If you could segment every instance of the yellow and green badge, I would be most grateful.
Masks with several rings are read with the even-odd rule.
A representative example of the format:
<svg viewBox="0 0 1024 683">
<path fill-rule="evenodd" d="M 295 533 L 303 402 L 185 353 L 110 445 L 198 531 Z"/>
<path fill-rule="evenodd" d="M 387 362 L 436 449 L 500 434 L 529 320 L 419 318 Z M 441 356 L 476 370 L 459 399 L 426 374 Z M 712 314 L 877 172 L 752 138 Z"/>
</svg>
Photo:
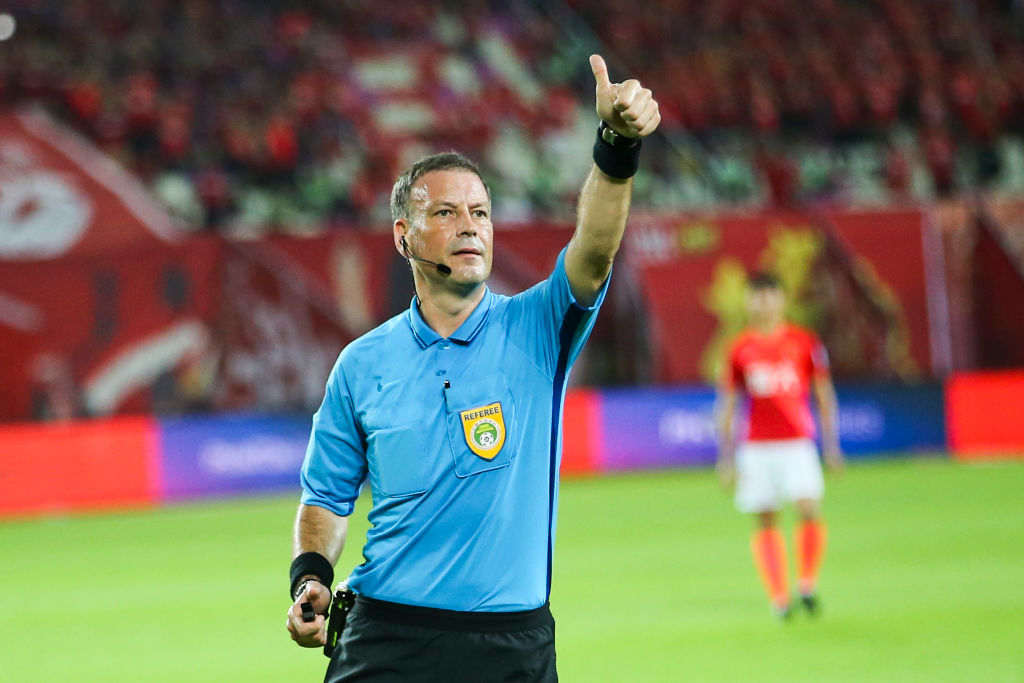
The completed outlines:
<svg viewBox="0 0 1024 683">
<path fill-rule="evenodd" d="M 501 450 L 505 441 L 505 428 L 501 403 L 494 403 L 460 412 L 460 416 L 467 444 L 474 454 L 486 460 L 492 460 Z"/>
</svg>

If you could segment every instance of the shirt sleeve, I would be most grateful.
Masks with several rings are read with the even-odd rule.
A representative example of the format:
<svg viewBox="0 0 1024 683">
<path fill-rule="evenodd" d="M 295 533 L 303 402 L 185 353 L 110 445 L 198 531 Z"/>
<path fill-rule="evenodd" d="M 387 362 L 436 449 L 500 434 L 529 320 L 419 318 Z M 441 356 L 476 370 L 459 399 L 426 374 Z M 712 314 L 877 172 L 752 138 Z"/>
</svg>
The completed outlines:
<svg viewBox="0 0 1024 683">
<path fill-rule="evenodd" d="M 572 294 L 564 264 L 566 248 L 563 248 L 557 258 L 555 266 L 548 278 L 520 294 L 513 297 L 508 310 L 509 316 L 508 324 L 514 335 L 514 341 L 550 374 L 554 373 L 560 362 L 564 358 L 566 372 L 576 360 L 592 330 L 599 310 L 605 299 L 611 278 L 610 273 L 598 293 L 594 305 L 582 306 Z"/>
<path fill-rule="evenodd" d="M 365 441 L 355 416 L 352 398 L 340 360 L 328 380 L 323 402 L 313 417 L 311 434 L 300 476 L 302 490 L 301 503 L 325 508 L 341 516 L 351 515 L 361 486 L 367 475 Z"/>
<path fill-rule="evenodd" d="M 734 342 L 729 348 L 725 364 L 721 373 L 720 386 L 724 389 L 744 389 L 745 385 L 744 375 L 742 366 L 739 361 L 739 344 Z"/>
</svg>

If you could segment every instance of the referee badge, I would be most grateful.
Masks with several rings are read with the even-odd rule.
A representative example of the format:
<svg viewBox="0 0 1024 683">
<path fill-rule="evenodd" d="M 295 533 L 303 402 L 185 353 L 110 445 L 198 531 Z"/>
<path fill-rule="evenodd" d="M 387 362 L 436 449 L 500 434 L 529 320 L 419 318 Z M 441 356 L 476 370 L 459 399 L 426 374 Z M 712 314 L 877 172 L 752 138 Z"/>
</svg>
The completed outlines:
<svg viewBox="0 0 1024 683">
<path fill-rule="evenodd" d="M 467 445 L 474 454 L 486 460 L 492 460 L 502 449 L 505 439 L 505 428 L 502 410 L 500 402 L 494 403 L 460 412 L 460 417 Z"/>
</svg>

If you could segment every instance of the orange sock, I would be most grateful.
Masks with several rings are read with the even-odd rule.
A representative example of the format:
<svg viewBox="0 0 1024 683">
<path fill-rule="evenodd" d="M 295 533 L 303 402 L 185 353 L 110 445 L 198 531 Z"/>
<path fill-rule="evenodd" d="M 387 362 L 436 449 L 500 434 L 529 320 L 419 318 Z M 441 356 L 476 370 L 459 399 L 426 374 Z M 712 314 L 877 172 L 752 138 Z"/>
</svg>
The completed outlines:
<svg viewBox="0 0 1024 683">
<path fill-rule="evenodd" d="M 753 555 L 764 585 L 772 604 L 779 609 L 787 607 L 789 603 L 789 591 L 787 583 L 786 549 L 784 537 L 777 528 L 768 528 L 756 531 L 751 540 Z"/>
<path fill-rule="evenodd" d="M 803 521 L 796 532 L 796 547 L 798 570 L 799 588 L 801 595 L 811 595 L 815 593 L 818 574 L 823 557 L 826 543 L 826 525 L 820 521 Z"/>
</svg>

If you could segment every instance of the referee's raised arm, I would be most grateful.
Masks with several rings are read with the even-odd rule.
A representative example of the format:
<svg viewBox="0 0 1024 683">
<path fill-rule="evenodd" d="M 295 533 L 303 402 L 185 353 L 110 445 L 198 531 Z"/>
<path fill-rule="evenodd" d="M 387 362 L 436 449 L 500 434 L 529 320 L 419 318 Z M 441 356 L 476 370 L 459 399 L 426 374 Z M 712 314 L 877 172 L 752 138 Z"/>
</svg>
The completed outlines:
<svg viewBox="0 0 1024 683">
<path fill-rule="evenodd" d="M 621 242 L 630 204 L 633 183 L 632 178 L 638 168 L 641 139 L 653 133 L 661 121 L 658 104 L 650 91 L 633 78 L 617 84 L 610 81 L 606 65 L 601 55 L 591 55 L 590 62 L 596 83 L 596 110 L 601 120 L 593 152 L 594 163 L 582 188 L 578 206 L 576 231 L 569 244 L 565 259 L 565 269 L 574 296 L 581 305 L 590 306 L 610 272 L 612 262 Z"/>
</svg>

